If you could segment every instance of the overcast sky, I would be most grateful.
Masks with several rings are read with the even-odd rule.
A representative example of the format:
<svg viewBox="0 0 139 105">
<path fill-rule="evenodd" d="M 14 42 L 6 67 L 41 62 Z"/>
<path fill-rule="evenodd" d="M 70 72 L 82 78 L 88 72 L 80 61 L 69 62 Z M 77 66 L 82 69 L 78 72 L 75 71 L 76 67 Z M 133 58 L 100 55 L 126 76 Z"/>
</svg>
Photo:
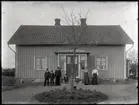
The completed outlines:
<svg viewBox="0 0 139 105">
<path fill-rule="evenodd" d="M 11 51 L 7 45 L 8 41 L 19 27 L 21 25 L 54 25 L 54 19 L 57 18 L 64 19 L 64 14 L 61 8 L 59 8 L 63 5 L 65 9 L 66 13 L 70 14 L 69 13 L 72 11 L 73 7 L 74 9 L 75 14 L 80 11 L 83 17 L 88 10 L 90 11 L 88 15 L 87 24 L 92 25 L 120 25 L 134 42 L 134 46 L 131 50 L 139 51 L 138 50 L 138 19 L 137 21 L 138 15 L 138 3 L 136 2 L 2 2 L 2 67 L 6 68 L 10 68 L 15 67 L 15 54 Z M 127 50 L 132 46 L 128 46 L 127 47 L 126 51 Z M 15 50 L 14 46 L 11 47 Z M 66 24 L 62 22 L 61 22 L 61 24 Z"/>
</svg>

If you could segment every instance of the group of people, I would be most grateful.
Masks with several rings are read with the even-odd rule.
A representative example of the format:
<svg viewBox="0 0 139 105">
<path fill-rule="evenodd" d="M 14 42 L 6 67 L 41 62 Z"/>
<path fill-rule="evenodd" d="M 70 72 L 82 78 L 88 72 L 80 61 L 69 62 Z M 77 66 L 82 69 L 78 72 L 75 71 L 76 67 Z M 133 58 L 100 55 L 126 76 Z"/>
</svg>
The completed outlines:
<svg viewBox="0 0 139 105">
<path fill-rule="evenodd" d="M 61 82 L 60 83 L 61 77 L 61 69 L 62 68 L 58 67 L 57 68 L 54 73 L 52 69 L 49 73 L 48 67 L 46 70 L 44 76 L 45 80 L 44 81 L 44 86 L 47 86 L 45 85 L 50 86 L 55 86 L 53 85 L 59 86 Z M 67 74 L 65 74 L 64 79 L 65 83 L 68 83 L 68 78 Z"/>
<path fill-rule="evenodd" d="M 46 70 L 44 76 L 45 80 L 44 81 L 44 85 L 45 87 L 47 83 L 47 87 L 48 86 L 58 85 L 56 86 L 60 85 L 61 72 L 61 68 L 60 67 L 56 67 L 58 68 L 56 69 L 54 74 L 53 70 L 52 69 L 50 73 L 48 69 L 48 67 Z"/>
<path fill-rule="evenodd" d="M 44 81 L 44 85 L 45 87 L 47 83 L 47 86 L 55 86 L 53 85 L 59 86 L 61 82 L 60 83 L 61 77 L 61 69 L 62 68 L 58 67 L 57 68 L 54 73 L 52 69 L 49 73 L 48 67 L 44 75 L 45 79 Z M 96 67 L 94 68 L 92 68 L 92 83 L 93 85 L 97 85 L 98 83 L 98 71 Z M 86 68 L 84 75 L 84 83 L 85 85 L 89 85 L 90 84 L 88 71 Z M 69 78 L 68 77 L 66 73 L 64 77 L 64 82 L 67 83 L 68 83 Z"/>
<path fill-rule="evenodd" d="M 96 67 L 94 68 L 92 68 L 92 84 L 94 85 L 98 85 L 98 71 Z M 84 84 L 87 85 L 90 83 L 89 78 L 88 70 L 86 68 L 84 75 Z"/>
</svg>

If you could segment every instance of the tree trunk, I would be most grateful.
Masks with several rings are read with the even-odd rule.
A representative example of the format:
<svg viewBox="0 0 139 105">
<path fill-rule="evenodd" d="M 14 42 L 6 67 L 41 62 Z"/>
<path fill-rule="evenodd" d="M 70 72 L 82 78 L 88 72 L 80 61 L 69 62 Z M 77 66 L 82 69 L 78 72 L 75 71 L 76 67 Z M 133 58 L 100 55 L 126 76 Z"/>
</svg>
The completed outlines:
<svg viewBox="0 0 139 105">
<path fill-rule="evenodd" d="M 76 49 L 74 47 L 73 52 L 72 65 L 71 75 L 70 82 L 70 90 L 72 95 L 73 89 L 73 83 L 74 85 L 73 80 L 73 72 L 75 69 L 74 65 L 75 61 L 75 55 Z"/>
</svg>

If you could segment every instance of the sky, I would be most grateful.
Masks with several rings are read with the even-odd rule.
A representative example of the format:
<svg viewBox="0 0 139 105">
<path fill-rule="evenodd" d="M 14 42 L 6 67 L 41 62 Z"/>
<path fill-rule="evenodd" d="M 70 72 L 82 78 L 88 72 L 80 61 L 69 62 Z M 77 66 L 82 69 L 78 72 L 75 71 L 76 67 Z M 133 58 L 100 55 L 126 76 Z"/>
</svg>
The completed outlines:
<svg viewBox="0 0 139 105">
<path fill-rule="evenodd" d="M 59 2 L 30 2 L 19 2 L 13 1 L 15 2 L 8 2 L 4 1 L 6 2 L 2 2 L 2 39 L 2 48 L 2 67 L 5 68 L 11 68 L 15 67 L 15 53 L 8 47 L 7 43 L 12 36 L 19 27 L 21 25 L 54 25 L 55 23 L 54 19 L 57 18 L 64 20 L 64 16 L 65 16 L 61 8 L 62 5 L 64 9 L 68 16 L 74 8 L 74 14 L 81 13 L 84 17 L 89 10 L 89 12 L 87 18 L 87 24 L 90 25 L 120 25 L 132 40 L 134 41 L 134 45 L 131 51 L 135 50 L 138 54 L 138 3 L 136 2 Z M 127 45 L 126 50 L 133 46 L 131 45 Z M 62 21 L 61 20 L 61 24 L 63 25 L 67 24 Z M 16 50 L 15 49 L 15 46 L 11 45 L 12 49 Z"/>
</svg>

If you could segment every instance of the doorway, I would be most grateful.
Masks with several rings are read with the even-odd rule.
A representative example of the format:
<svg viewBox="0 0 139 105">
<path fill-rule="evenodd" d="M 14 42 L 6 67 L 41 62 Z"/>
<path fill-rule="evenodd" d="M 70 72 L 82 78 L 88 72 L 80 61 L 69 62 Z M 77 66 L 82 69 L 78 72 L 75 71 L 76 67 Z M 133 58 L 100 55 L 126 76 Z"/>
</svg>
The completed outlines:
<svg viewBox="0 0 139 105">
<path fill-rule="evenodd" d="M 69 77 L 71 76 L 71 72 L 73 67 L 72 66 L 74 66 L 75 69 L 74 68 L 73 74 L 73 78 L 76 78 L 78 75 L 78 55 L 75 56 L 75 58 L 74 65 L 73 65 L 72 65 L 73 55 L 66 55 L 66 72 Z"/>
</svg>

